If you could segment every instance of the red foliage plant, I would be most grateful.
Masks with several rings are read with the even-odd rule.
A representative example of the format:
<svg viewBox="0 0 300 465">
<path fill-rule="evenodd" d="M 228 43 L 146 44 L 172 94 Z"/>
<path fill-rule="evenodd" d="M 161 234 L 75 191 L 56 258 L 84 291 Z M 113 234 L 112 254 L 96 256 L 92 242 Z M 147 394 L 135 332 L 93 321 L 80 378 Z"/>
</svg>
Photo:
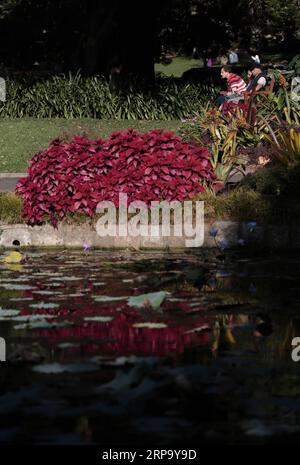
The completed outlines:
<svg viewBox="0 0 300 465">
<path fill-rule="evenodd" d="M 172 133 L 159 130 L 153 130 L 147 133 L 139 133 L 130 129 L 124 132 L 113 132 L 108 140 L 89 140 L 83 137 L 75 137 L 71 143 L 66 143 L 57 139 L 52 142 L 49 148 L 35 155 L 30 163 L 27 177 L 19 180 L 15 191 L 23 200 L 23 217 L 29 225 L 41 224 L 45 215 L 49 215 L 53 226 L 68 213 L 80 212 L 93 217 L 99 201 L 110 200 L 118 207 L 119 193 L 127 193 L 129 203 L 138 199 L 150 205 L 151 201 L 168 201 L 177 200 L 181 201 L 193 198 L 198 193 L 204 190 L 204 184 L 209 184 L 215 180 L 210 161 L 210 154 L 207 148 L 194 146 Z"/>
</svg>

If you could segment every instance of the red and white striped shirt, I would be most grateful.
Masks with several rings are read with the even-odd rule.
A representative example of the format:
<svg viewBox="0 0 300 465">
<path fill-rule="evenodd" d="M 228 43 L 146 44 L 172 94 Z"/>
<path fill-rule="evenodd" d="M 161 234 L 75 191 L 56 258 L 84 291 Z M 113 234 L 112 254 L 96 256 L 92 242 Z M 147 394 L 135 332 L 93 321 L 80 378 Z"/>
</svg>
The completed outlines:
<svg viewBox="0 0 300 465">
<path fill-rule="evenodd" d="M 243 79 L 239 76 L 232 73 L 231 72 L 228 78 L 227 77 L 228 94 L 237 93 L 242 93 L 246 91 L 247 87 L 247 85 Z"/>
</svg>

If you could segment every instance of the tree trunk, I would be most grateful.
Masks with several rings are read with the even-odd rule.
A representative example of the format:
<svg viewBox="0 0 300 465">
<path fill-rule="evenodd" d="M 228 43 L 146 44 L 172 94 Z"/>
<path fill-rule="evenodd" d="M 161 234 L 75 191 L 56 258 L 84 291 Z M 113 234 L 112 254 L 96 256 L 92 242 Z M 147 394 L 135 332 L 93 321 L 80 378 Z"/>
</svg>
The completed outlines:
<svg viewBox="0 0 300 465">
<path fill-rule="evenodd" d="M 122 0 L 109 0 L 103 1 L 89 0 L 87 4 L 88 25 L 83 46 L 82 63 L 80 67 L 89 74 L 99 73 L 109 76 L 116 68 L 122 74 L 127 76 L 131 74 L 139 75 L 148 78 L 154 78 L 154 25 L 156 10 L 156 0 L 143 3 L 136 0 L 130 0 L 126 2 Z"/>
</svg>

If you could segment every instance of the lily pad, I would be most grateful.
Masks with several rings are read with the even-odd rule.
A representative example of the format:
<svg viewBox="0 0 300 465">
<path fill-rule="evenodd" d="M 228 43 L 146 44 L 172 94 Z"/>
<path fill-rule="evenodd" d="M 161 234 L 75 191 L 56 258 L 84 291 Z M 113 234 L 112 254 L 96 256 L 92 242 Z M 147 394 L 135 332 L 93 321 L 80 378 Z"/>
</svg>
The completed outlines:
<svg viewBox="0 0 300 465">
<path fill-rule="evenodd" d="M 113 317 L 109 316 L 92 316 L 90 317 L 85 317 L 84 320 L 86 321 L 103 322 L 109 322 L 113 320 Z"/>
<path fill-rule="evenodd" d="M 1 287 L 7 290 L 32 290 L 36 288 L 34 286 L 26 285 L 10 284 L 0 283 L 0 287 Z"/>
<path fill-rule="evenodd" d="M 67 372 L 68 373 L 81 373 L 86 372 L 97 371 L 99 367 L 95 364 L 89 363 L 81 363 L 65 364 L 53 363 L 51 364 L 44 364 L 33 367 L 33 371 L 38 373 L 47 374 L 59 374 Z"/>
<path fill-rule="evenodd" d="M 18 330 L 29 329 L 51 329 L 62 328 L 74 324 L 70 322 L 54 323 L 49 323 L 45 320 L 40 320 L 42 321 L 31 322 L 33 323 L 22 324 L 14 326 L 14 329 Z"/>
<path fill-rule="evenodd" d="M 164 291 L 161 291 L 157 292 L 145 294 L 144 294 L 137 296 L 133 296 L 128 298 L 128 303 L 129 305 L 134 307 L 141 308 L 146 306 L 149 305 L 154 309 L 158 309 L 161 305 L 165 298 L 167 297 L 168 293 Z"/>
<path fill-rule="evenodd" d="M 44 295 L 48 295 L 59 294 L 60 292 L 51 291 L 43 290 L 39 290 L 41 291 L 36 290 L 35 292 L 34 290 L 34 294 Z"/>
<path fill-rule="evenodd" d="M 72 343 L 64 342 L 66 343 L 59 343 L 57 347 L 62 350 L 72 348 L 81 346 L 79 345 L 81 344 Z"/>
<path fill-rule="evenodd" d="M 63 276 L 63 274 L 61 273 L 57 273 L 49 271 L 50 272 L 43 271 L 45 272 L 39 272 L 33 273 L 34 276 L 38 276 L 38 277 L 42 276 L 40 277 L 47 276 L 45 277 L 49 276 L 53 277 L 54 276 Z"/>
<path fill-rule="evenodd" d="M 47 309 L 58 308 L 59 306 L 58 304 L 52 303 L 46 303 L 42 302 L 37 304 L 32 304 L 28 305 L 32 308 L 45 309 Z"/>
<path fill-rule="evenodd" d="M 128 298 L 126 297 L 116 297 L 103 295 L 101 296 L 94 296 L 94 300 L 97 302 L 109 302 L 125 300 Z"/>
<path fill-rule="evenodd" d="M 0 309 L 0 317 L 12 317 L 16 316 L 21 312 L 18 310 L 4 309 Z"/>
<path fill-rule="evenodd" d="M 158 358 L 154 357 L 138 357 L 134 355 L 129 355 L 131 356 L 121 356 L 114 359 L 108 358 L 104 356 L 96 356 L 91 359 L 94 362 L 98 364 L 112 366 L 119 367 L 127 365 L 135 365 L 140 363 L 141 364 L 153 365 L 158 362 Z"/>
<path fill-rule="evenodd" d="M 133 324 L 133 327 L 138 328 L 143 328 L 156 329 L 160 329 L 167 328 L 167 325 L 164 323 L 144 322 L 146 323 L 139 323 Z"/>
<path fill-rule="evenodd" d="M 27 315 L 21 315 L 13 317 L 13 320 L 16 321 L 21 321 L 25 322 L 26 321 L 30 322 L 39 320 L 55 318 L 56 317 L 55 315 L 41 314 L 31 314 Z"/>
</svg>

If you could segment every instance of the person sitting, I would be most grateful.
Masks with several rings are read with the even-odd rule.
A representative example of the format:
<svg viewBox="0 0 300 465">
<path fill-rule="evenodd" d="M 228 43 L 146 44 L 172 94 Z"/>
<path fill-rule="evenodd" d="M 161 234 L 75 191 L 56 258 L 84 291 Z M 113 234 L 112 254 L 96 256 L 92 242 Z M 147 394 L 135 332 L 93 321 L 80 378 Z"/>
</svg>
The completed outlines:
<svg viewBox="0 0 300 465">
<path fill-rule="evenodd" d="M 261 66 L 257 61 L 250 66 L 249 70 L 251 73 L 249 82 L 247 88 L 247 92 L 253 92 L 251 91 L 257 92 L 267 85 L 267 77 L 265 73 L 263 71 Z"/>
<path fill-rule="evenodd" d="M 230 65 L 234 65 L 238 64 L 239 59 L 238 55 L 234 49 L 230 49 L 228 53 L 229 53 L 229 61 Z"/>
<path fill-rule="evenodd" d="M 220 93 L 215 102 L 215 106 L 221 107 L 225 102 L 234 101 L 238 101 L 243 98 L 243 93 L 247 90 L 247 85 L 243 79 L 239 76 L 233 73 L 230 66 L 226 65 L 221 68 L 221 77 L 227 81 L 227 86 L 228 90 Z"/>
</svg>

